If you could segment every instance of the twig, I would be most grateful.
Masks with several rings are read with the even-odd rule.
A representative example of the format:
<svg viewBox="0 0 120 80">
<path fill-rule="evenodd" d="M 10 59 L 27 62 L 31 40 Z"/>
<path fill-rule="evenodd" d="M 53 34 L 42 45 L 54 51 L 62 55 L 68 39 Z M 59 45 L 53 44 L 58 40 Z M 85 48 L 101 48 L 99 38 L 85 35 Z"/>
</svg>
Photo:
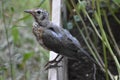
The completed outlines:
<svg viewBox="0 0 120 80">
<path fill-rule="evenodd" d="M 8 51 L 9 57 L 9 61 L 11 74 L 11 79 L 14 80 L 13 76 L 12 63 L 11 53 L 10 44 L 8 40 L 8 32 L 5 19 L 4 12 L 5 12 L 4 9 L 4 4 L 3 0 L 2 1 L 2 10 L 3 22 L 5 30 L 6 38 L 7 43 L 8 45 L 8 49 L 9 53 Z"/>
<path fill-rule="evenodd" d="M 93 80 L 96 80 L 96 66 L 97 65 L 93 64 L 93 71 L 94 69 L 93 76 Z"/>
</svg>

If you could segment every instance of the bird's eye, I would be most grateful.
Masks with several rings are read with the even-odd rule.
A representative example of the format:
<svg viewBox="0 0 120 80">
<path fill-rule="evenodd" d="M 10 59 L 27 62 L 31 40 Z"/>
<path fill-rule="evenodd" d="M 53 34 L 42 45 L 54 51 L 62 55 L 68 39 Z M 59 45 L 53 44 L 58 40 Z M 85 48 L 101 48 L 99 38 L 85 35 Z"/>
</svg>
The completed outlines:
<svg viewBox="0 0 120 80">
<path fill-rule="evenodd" d="M 37 11 L 38 14 L 42 13 L 40 12 L 42 11 Z"/>
</svg>

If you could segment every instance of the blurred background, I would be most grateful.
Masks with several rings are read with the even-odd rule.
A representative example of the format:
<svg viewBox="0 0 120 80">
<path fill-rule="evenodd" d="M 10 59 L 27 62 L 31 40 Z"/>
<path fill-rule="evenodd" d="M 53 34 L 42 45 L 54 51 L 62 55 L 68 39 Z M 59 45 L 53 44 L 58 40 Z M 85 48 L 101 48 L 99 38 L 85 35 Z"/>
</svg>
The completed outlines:
<svg viewBox="0 0 120 80">
<path fill-rule="evenodd" d="M 38 80 L 40 79 L 47 80 L 47 71 L 44 71 L 43 64 L 44 66 L 47 60 L 48 62 L 48 55 L 49 57 L 48 51 L 44 50 L 37 42 L 36 39 L 32 33 L 32 26 L 33 20 L 31 16 L 25 13 L 24 14 L 24 10 L 39 8 L 39 7 L 45 9 L 49 12 L 50 10 L 49 0 L 10 0 L 1 0 L 0 3 L 0 80 Z"/>
</svg>

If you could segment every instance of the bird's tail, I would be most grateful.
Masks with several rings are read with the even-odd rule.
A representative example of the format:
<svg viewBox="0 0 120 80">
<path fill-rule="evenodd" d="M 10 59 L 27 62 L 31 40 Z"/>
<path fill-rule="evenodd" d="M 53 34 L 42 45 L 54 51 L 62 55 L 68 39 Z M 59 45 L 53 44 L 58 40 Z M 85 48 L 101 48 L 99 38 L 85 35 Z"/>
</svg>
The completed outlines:
<svg viewBox="0 0 120 80">
<path fill-rule="evenodd" d="M 90 56 L 90 54 L 83 49 L 80 49 L 79 54 L 82 54 L 82 56 L 85 56 L 89 58 L 93 63 L 97 64 L 95 60 Z"/>
</svg>

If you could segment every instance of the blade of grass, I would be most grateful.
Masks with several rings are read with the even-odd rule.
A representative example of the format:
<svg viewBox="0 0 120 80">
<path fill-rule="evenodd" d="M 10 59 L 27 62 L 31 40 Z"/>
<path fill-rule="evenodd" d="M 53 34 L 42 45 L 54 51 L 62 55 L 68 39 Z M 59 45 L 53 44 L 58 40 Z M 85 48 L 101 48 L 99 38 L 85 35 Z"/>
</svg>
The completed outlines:
<svg viewBox="0 0 120 80">
<path fill-rule="evenodd" d="M 103 49 L 104 58 L 105 66 L 106 78 L 106 80 L 109 80 L 108 71 L 108 64 L 107 59 L 106 46 L 103 44 L 105 43 L 102 43 Z"/>
<path fill-rule="evenodd" d="M 88 18 L 92 24 L 92 25 L 94 28 L 100 39 L 102 40 L 102 38 L 98 32 L 94 24 L 90 18 L 87 12 L 86 13 Z M 111 73 L 110 72 L 109 70 L 108 72 L 112 80 L 114 80 L 114 79 Z M 105 44 L 106 44 L 106 43 L 105 42 Z"/>
<path fill-rule="evenodd" d="M 87 46 L 90 51 L 95 59 L 96 59 L 97 63 L 100 65 L 101 69 L 103 69 L 104 70 L 101 63 L 103 63 L 102 60 L 100 57 L 98 52 L 97 49 L 96 50 L 90 38 L 89 37 L 88 31 L 86 31 L 86 35 L 88 36 L 88 40 L 89 40 L 90 44 L 88 43 L 88 41 L 87 42 L 85 37 L 81 31 L 78 25 L 77 25 L 78 31 L 79 30 L 86 44 L 87 44 Z M 79 14 L 79 11 L 76 8 L 74 2 L 71 0 L 71 2 L 76 11 L 76 12 L 80 19 L 80 18 L 85 29 L 87 30 L 86 28 L 86 25 L 80 14 Z M 96 53 L 97 57 L 95 56 L 95 53 Z M 94 51 L 92 50 L 93 47 Z M 99 60 L 101 61 L 99 62 Z M 92 46 L 89 46 L 92 45 Z M 94 53 L 95 50 L 95 53 Z M 101 62 L 101 63 L 100 62 Z"/>
<path fill-rule="evenodd" d="M 10 44 L 8 40 L 8 32 L 6 22 L 4 14 L 5 10 L 4 12 L 4 1 L 2 0 L 2 14 L 4 27 L 5 28 L 6 40 L 8 45 L 9 57 L 10 70 L 11 74 L 11 79 L 14 80 L 13 71 L 12 59 L 11 54 Z"/>
<path fill-rule="evenodd" d="M 113 45 L 117 52 L 120 58 L 120 51 L 118 46 L 113 35 L 111 30 L 110 27 L 107 17 L 106 12 L 104 10 L 103 13 L 106 23 L 108 29 L 111 39 L 112 40 L 114 45 Z M 119 74 L 120 76 L 120 73 Z"/>
<path fill-rule="evenodd" d="M 74 2 L 71 0 L 71 2 L 76 11 L 77 14 L 82 22 L 83 25 L 86 29 L 86 25 L 84 21 L 80 15 L 76 7 L 75 6 Z M 97 59 L 96 56 L 94 54 L 94 50 L 93 52 L 89 45 L 87 44 L 89 43 L 86 43 L 88 47 L 90 50 L 91 51 L 92 51 L 92 55 L 93 55 L 95 59 Z M 80 34 L 81 32 L 81 30 L 79 28 Z M 88 33 L 85 34 L 90 35 Z M 76 27 L 78 28 L 80 27 Z M 83 39 L 85 39 L 84 37 Z M 86 30 L 86 32 L 87 32 L 87 31 Z M 87 42 L 87 41 L 86 40 L 86 42 Z M 97 61 L 98 61 L 99 60 L 97 60 Z"/>
<path fill-rule="evenodd" d="M 98 15 L 96 12 L 95 17 L 96 19 L 100 28 L 103 39 L 104 41 L 102 42 L 106 44 L 105 45 L 108 49 L 110 52 L 110 53 L 112 56 L 116 64 L 116 66 L 118 70 L 119 74 L 120 72 L 120 66 L 119 62 L 112 49 L 109 42 L 105 32 L 103 28 L 101 16 L 100 7 L 99 2 L 100 4 L 99 0 L 95 2 L 97 2 L 97 7 Z"/>
<path fill-rule="evenodd" d="M 107 18 L 107 15 L 105 11 L 103 11 L 104 18 L 106 23 L 107 27 L 108 30 L 111 38 L 113 42 L 115 48 L 120 58 L 120 50 L 118 46 L 114 37 L 110 28 L 109 22 Z"/>
<path fill-rule="evenodd" d="M 108 73 L 108 65 L 106 51 L 106 47 L 104 43 L 105 41 L 104 40 L 105 36 L 104 38 L 105 35 L 102 23 L 101 15 L 100 4 L 100 0 L 96 1 L 98 15 L 99 16 L 96 20 L 100 21 L 98 23 L 98 24 L 100 28 L 102 37 L 103 38 L 102 43 L 103 49 L 103 53 L 105 65 L 105 70 L 106 80 L 109 80 Z M 96 14 L 97 14 L 97 13 L 96 12 Z"/>
<path fill-rule="evenodd" d="M 94 46 L 90 38 L 88 38 L 89 39 L 90 44 L 88 43 L 88 41 L 85 41 L 89 49 L 96 60 L 101 67 L 101 69 L 103 64 L 102 59 L 101 59 L 97 50 Z M 76 12 L 82 22 L 83 26 L 87 30 L 86 28 L 86 25 L 80 14 L 79 14 L 79 12 L 75 6 L 74 2 L 71 0 L 71 2 L 76 11 Z M 86 31 L 86 35 L 89 36 L 89 34 L 88 31 Z M 97 57 L 94 55 L 96 53 Z M 87 40 L 85 38 L 82 39 Z M 78 27 L 79 30 L 81 29 Z M 93 47 L 94 51 L 92 50 Z M 93 24 L 95 26 L 94 23 Z M 92 45 L 91 47 L 90 45 Z M 97 29 L 96 29 L 97 32 Z M 84 36 L 81 36 L 84 37 Z M 94 53 L 95 50 L 95 53 Z M 92 22 L 92 20 L 91 21 Z M 99 61 L 100 60 L 100 62 Z M 81 33 L 81 32 L 80 32 Z M 83 34 L 82 34 L 83 35 Z M 101 63 L 100 63 L 101 62 Z M 102 64 L 101 64 L 102 63 Z"/>
<path fill-rule="evenodd" d="M 116 16 L 111 7 L 112 6 L 108 6 L 109 11 L 113 14 L 112 15 L 116 21 L 120 24 L 120 19 Z"/>
<path fill-rule="evenodd" d="M 84 35 L 80 29 L 77 23 L 76 25 L 77 27 L 80 32 L 80 33 L 82 36 L 89 49 L 91 53 L 94 53 L 95 50 L 95 54 L 96 52 L 98 56 L 101 61 L 101 64 L 98 60 L 98 59 L 95 58 L 101 69 L 105 72 L 104 67 L 105 66 L 97 50 L 91 40 L 92 39 L 90 39 L 92 46 L 90 46 L 90 45 L 87 41 Z M 109 69 L 107 70 L 109 75 L 112 80 L 114 80 L 114 78 Z M 93 47 L 94 51 L 92 49 Z"/>
</svg>

